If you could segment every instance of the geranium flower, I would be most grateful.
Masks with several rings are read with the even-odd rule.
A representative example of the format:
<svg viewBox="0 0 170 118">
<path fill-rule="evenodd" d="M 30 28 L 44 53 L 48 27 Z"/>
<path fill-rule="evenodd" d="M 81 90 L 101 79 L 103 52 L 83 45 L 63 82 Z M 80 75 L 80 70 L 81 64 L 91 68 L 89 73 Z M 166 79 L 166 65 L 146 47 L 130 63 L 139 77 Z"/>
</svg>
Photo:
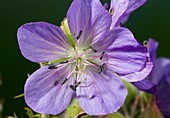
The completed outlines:
<svg viewBox="0 0 170 118">
<path fill-rule="evenodd" d="M 151 94 L 155 93 L 157 89 L 157 81 L 156 83 L 152 81 L 154 80 L 155 81 L 158 79 L 153 79 L 156 72 L 153 71 L 157 71 L 155 69 L 156 64 L 157 66 L 156 61 L 156 53 L 158 45 L 158 42 L 156 42 L 152 39 L 149 39 L 148 41 L 147 48 L 148 46 L 148 51 L 150 55 L 150 59 L 153 63 L 155 65 L 152 70 L 148 77 L 145 79 L 141 81 L 136 82 L 132 82 L 133 85 L 140 90 L 147 92 Z"/>
<path fill-rule="evenodd" d="M 120 78 L 130 82 L 134 82 L 142 80 L 148 75 L 152 68 L 152 64 L 150 64 L 150 68 L 146 68 L 145 66 L 147 62 L 147 49 L 138 43 L 131 32 L 127 29 L 122 27 L 110 29 L 112 20 L 111 16 L 106 9 L 102 5 L 99 0 L 74 0 L 69 9 L 67 14 L 68 24 L 71 34 L 65 33 L 58 27 L 48 23 L 42 22 L 27 23 L 20 27 L 17 35 L 20 49 L 23 56 L 33 62 L 40 63 L 38 62 L 48 63 L 47 65 L 42 67 L 33 73 L 27 80 L 25 85 L 24 94 L 27 105 L 37 112 L 45 114 L 58 114 L 65 110 L 69 104 L 74 94 L 76 94 L 80 105 L 87 114 L 94 115 L 102 115 L 116 112 L 124 103 L 127 93 L 126 88 Z M 135 73 L 145 69 L 146 72 L 137 77 Z"/>
<path fill-rule="evenodd" d="M 151 57 L 151 59 L 153 62 L 155 66 L 154 67 L 147 79 L 145 79 L 141 81 L 133 83 L 138 89 L 151 93 L 154 93 L 154 95 L 156 99 L 156 103 L 159 109 L 163 115 L 167 118 L 169 118 L 170 116 L 170 100 L 169 102 L 170 94 L 170 58 L 160 57 L 156 59 L 156 54 L 158 46 L 158 42 L 152 39 L 149 39 L 148 44 L 148 49 L 150 53 Z"/>
</svg>

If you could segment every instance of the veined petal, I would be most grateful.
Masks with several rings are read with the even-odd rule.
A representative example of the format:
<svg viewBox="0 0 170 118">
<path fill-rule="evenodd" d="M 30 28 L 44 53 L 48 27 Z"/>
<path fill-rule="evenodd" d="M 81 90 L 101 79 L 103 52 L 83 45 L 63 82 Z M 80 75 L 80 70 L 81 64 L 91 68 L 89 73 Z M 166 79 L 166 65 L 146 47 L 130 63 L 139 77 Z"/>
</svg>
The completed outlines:
<svg viewBox="0 0 170 118">
<path fill-rule="evenodd" d="M 155 40 L 150 38 L 148 41 L 148 50 L 150 54 L 151 61 L 152 61 L 154 65 L 156 64 L 156 53 L 158 46 L 159 43 L 155 41 Z M 150 76 L 151 74 L 151 79 L 154 75 L 153 76 L 154 73 L 153 72 L 155 67 L 155 66 L 154 66 L 152 71 L 151 72 Z"/>
<path fill-rule="evenodd" d="M 120 23 L 119 20 L 119 19 L 124 13 L 127 9 L 129 4 L 129 0 L 111 0 L 111 6 L 110 10 L 112 10 L 109 12 L 113 12 L 110 14 L 114 14 L 112 16 L 112 23 L 110 29 L 112 29 L 116 26 L 119 25 L 118 22 Z"/>
<path fill-rule="evenodd" d="M 135 10 L 144 4 L 147 0 L 129 0 L 128 8 L 127 9 L 124 13 L 120 18 L 119 20 L 120 20 L 118 24 L 121 22 L 124 23 L 126 22 L 130 14 Z"/>
<path fill-rule="evenodd" d="M 72 65 L 63 65 L 63 66 L 56 69 L 49 69 L 48 66 L 45 66 L 39 69 L 30 76 L 27 80 L 25 85 L 24 92 L 25 100 L 28 106 L 36 112 L 44 114 L 54 114 L 52 115 L 58 114 L 65 110 L 69 104 L 73 95 L 74 91 L 70 89 L 69 85 L 72 84 L 73 79 L 72 78 L 68 78 L 68 79 L 62 86 L 62 81 L 67 77 L 73 68 L 72 69 Z"/>
<path fill-rule="evenodd" d="M 128 8 L 126 12 L 126 14 L 129 14 L 141 6 L 147 1 L 145 0 L 129 0 Z"/>
<path fill-rule="evenodd" d="M 90 115 L 103 115 L 115 112 L 122 106 L 125 100 L 127 94 L 127 90 L 125 86 L 121 80 L 116 76 L 112 75 L 114 74 L 109 74 L 109 76 L 102 73 L 99 74 L 98 71 L 93 68 L 87 67 L 87 74 L 83 74 L 82 78 L 84 81 L 78 86 L 77 91 L 77 95 L 79 102 L 80 105 L 85 112 Z"/>
<path fill-rule="evenodd" d="M 147 78 L 143 80 L 138 82 L 132 82 L 133 85 L 140 90 L 147 92 L 151 94 L 155 93 L 157 89 L 157 85 L 153 83 L 149 80 Z"/>
<path fill-rule="evenodd" d="M 170 75 L 170 59 L 168 58 L 163 57 L 159 57 L 156 61 L 154 70 L 153 71 L 152 81 L 156 84 L 158 84 L 158 83 L 162 77 L 163 75 L 167 75 L 165 76 Z"/>
<path fill-rule="evenodd" d="M 121 75 L 119 75 L 121 78 L 129 82 L 137 82 L 142 80 L 146 78 L 150 73 L 153 67 L 153 63 L 151 62 L 147 62 L 145 67 L 140 71 L 129 74 Z"/>
<path fill-rule="evenodd" d="M 156 95 L 156 103 L 158 107 L 161 112 L 165 117 L 165 118 L 169 118 L 170 116 L 170 98 L 169 100 L 170 96 L 170 90 L 169 92 L 170 88 L 170 83 L 167 81 L 170 81 L 170 76 L 163 75 L 160 80 L 158 84 L 158 88 L 155 97 Z"/>
<path fill-rule="evenodd" d="M 69 27 L 72 34 L 75 40 L 78 40 L 78 45 L 80 48 L 90 46 L 91 42 L 92 44 L 93 39 L 94 41 L 101 37 L 107 30 L 109 30 L 111 22 L 111 17 L 108 12 L 102 5 L 99 0 L 74 0 L 69 9 L 67 14 L 68 22 Z"/>
<path fill-rule="evenodd" d="M 147 61 L 147 51 L 145 47 L 144 47 L 140 44 L 137 41 L 134 37 L 133 35 L 128 29 L 124 28 L 115 28 L 115 32 L 117 29 L 117 33 L 115 39 L 115 40 L 108 48 L 106 52 L 107 52 L 108 58 L 109 58 L 107 63 L 108 67 L 108 69 L 112 71 L 112 72 L 116 72 L 118 74 L 129 74 L 140 71 L 141 70 L 144 68 Z"/>
<path fill-rule="evenodd" d="M 150 38 L 148 41 L 148 50 L 150 54 L 150 55 L 151 60 L 154 64 L 156 60 L 156 53 L 159 43 L 155 41 L 155 40 Z"/>
<path fill-rule="evenodd" d="M 33 23 L 29 23 L 25 24 L 18 29 L 17 38 L 18 36 L 19 47 L 24 57 L 31 61 L 36 62 L 46 62 L 59 59 L 59 58 L 63 58 L 67 57 L 67 52 L 68 48 L 70 48 L 69 42 L 66 37 L 62 30 L 56 26 L 53 25 L 48 23 L 42 22 L 35 22 Z"/>
<path fill-rule="evenodd" d="M 120 30 L 117 29 L 117 28 L 113 28 L 115 29 L 109 30 L 109 31 L 104 34 L 106 35 L 104 35 L 100 38 L 94 42 L 92 42 L 92 47 L 98 51 L 103 51 L 107 50 L 108 46 L 110 46 L 115 40 L 119 34 Z"/>
</svg>

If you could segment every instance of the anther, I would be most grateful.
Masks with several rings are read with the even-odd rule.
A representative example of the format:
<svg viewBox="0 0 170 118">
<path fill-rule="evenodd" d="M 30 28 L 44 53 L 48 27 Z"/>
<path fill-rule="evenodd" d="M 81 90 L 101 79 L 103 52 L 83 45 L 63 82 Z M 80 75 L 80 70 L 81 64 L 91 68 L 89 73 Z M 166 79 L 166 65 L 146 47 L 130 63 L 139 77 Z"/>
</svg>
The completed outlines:
<svg viewBox="0 0 170 118">
<path fill-rule="evenodd" d="M 109 11 L 110 15 L 112 16 L 114 13 L 114 8 L 110 8 Z"/>
<path fill-rule="evenodd" d="M 65 83 L 68 79 L 69 78 L 65 78 L 62 82 L 61 84 L 64 85 L 62 84 L 66 84 Z"/>
<path fill-rule="evenodd" d="M 144 47 L 148 48 L 148 41 L 144 41 L 143 44 Z"/>
<path fill-rule="evenodd" d="M 78 82 L 75 84 L 75 88 L 79 86 L 81 83 L 82 82 Z"/>
<path fill-rule="evenodd" d="M 99 66 L 99 73 L 101 73 L 103 69 L 102 66 Z"/>
<path fill-rule="evenodd" d="M 68 63 L 68 60 L 65 61 L 61 62 L 59 63 L 61 64 Z"/>
<path fill-rule="evenodd" d="M 105 53 L 106 52 L 102 52 L 102 54 L 100 58 L 100 60 L 102 60 Z"/>
<path fill-rule="evenodd" d="M 70 88 L 75 91 L 76 91 L 76 89 L 81 83 L 82 82 L 78 82 L 74 85 L 70 85 Z"/>
<path fill-rule="evenodd" d="M 80 31 L 77 36 L 76 38 L 77 40 L 81 37 L 82 33 L 82 31 Z"/>
<path fill-rule="evenodd" d="M 48 69 L 55 69 L 59 68 L 55 65 L 56 66 L 49 66 Z"/>
<path fill-rule="evenodd" d="M 99 73 L 101 73 L 104 69 L 105 63 L 101 66 L 99 66 Z"/>
<path fill-rule="evenodd" d="M 91 46 L 90 45 L 90 49 L 94 52 L 96 53 L 98 51 L 96 50 Z"/>
<path fill-rule="evenodd" d="M 74 85 L 70 85 L 70 88 L 75 91 L 76 91 L 76 87 Z"/>
</svg>

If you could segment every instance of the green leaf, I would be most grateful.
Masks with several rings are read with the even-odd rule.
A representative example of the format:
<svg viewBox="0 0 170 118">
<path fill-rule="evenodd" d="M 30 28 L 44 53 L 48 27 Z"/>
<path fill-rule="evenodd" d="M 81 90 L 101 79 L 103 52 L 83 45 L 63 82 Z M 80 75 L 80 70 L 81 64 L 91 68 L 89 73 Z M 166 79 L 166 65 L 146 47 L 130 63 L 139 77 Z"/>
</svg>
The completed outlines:
<svg viewBox="0 0 170 118">
<path fill-rule="evenodd" d="M 27 107 L 23 108 L 26 110 L 26 114 L 30 117 L 28 118 L 34 118 L 34 115 L 31 109 Z"/>
<path fill-rule="evenodd" d="M 24 93 L 19 95 L 18 95 L 14 97 L 14 99 L 22 97 L 24 97 Z"/>
</svg>

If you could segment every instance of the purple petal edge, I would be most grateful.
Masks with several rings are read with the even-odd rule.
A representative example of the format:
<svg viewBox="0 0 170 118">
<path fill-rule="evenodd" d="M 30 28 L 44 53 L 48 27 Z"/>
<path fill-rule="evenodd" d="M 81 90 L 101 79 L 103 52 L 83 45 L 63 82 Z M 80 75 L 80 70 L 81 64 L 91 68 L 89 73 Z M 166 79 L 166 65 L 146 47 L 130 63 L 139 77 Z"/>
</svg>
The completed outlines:
<svg viewBox="0 0 170 118">
<path fill-rule="evenodd" d="M 142 91 L 147 92 L 151 94 L 155 93 L 157 89 L 157 85 L 153 83 L 149 80 L 148 79 L 144 79 L 144 80 L 137 82 L 132 82 L 133 85 L 138 89 Z"/>
</svg>

